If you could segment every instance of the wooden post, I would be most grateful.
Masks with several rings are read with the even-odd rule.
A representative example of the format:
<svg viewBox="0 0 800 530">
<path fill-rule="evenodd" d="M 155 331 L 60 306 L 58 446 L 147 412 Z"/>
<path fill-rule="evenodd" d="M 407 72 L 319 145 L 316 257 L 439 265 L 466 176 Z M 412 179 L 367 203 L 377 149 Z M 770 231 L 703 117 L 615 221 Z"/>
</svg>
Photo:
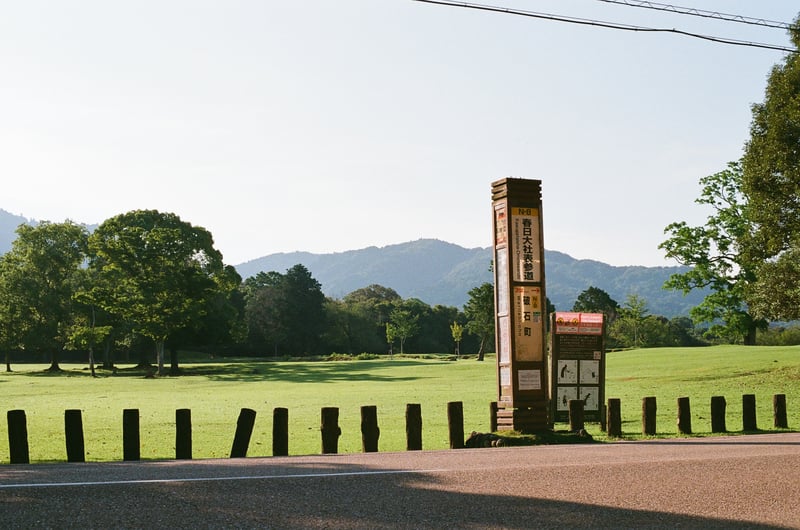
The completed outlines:
<svg viewBox="0 0 800 530">
<path fill-rule="evenodd" d="M 140 460 L 140 415 L 138 409 L 123 409 L 123 461 L 136 461 Z"/>
<path fill-rule="evenodd" d="M 753 394 L 746 394 L 742 396 L 742 403 L 743 407 L 742 411 L 743 425 L 743 431 L 754 431 L 758 430 L 757 426 L 756 411 L 756 396 Z"/>
<path fill-rule="evenodd" d="M 447 402 L 447 409 L 448 425 L 450 448 L 453 449 L 457 449 L 464 448 L 464 443 L 463 406 L 463 402 Z"/>
<path fill-rule="evenodd" d="M 711 423 L 712 433 L 722 433 L 727 432 L 726 423 L 726 401 L 724 396 L 711 396 Z"/>
<path fill-rule="evenodd" d="M 322 449 L 322 454 L 334 454 L 338 453 L 338 439 L 341 434 L 341 430 L 338 424 L 339 410 L 337 407 L 323 407 L 321 410 L 321 427 Z"/>
<path fill-rule="evenodd" d="M 774 427 L 779 428 L 788 429 L 788 425 L 786 403 L 786 398 L 785 394 L 777 394 L 773 396 L 773 398 Z"/>
<path fill-rule="evenodd" d="M 10 464 L 30 464 L 26 415 L 24 410 L 9 410 L 7 413 L 8 433 L 10 458 Z"/>
<path fill-rule="evenodd" d="M 422 450 L 422 423 L 421 404 L 407 404 L 405 417 L 406 419 L 406 434 L 407 442 L 406 446 L 408 451 L 417 450 Z"/>
<path fill-rule="evenodd" d="M 286 408 L 278 407 L 273 409 L 273 429 L 272 434 L 273 456 L 288 456 L 288 409 Z"/>
<path fill-rule="evenodd" d="M 584 429 L 584 401 L 580 399 L 573 399 L 568 401 L 569 415 L 569 428 L 571 432 L 576 432 Z"/>
<path fill-rule="evenodd" d="M 489 406 L 490 422 L 490 432 L 495 432 L 498 430 L 497 421 L 498 409 L 498 405 L 497 401 L 492 401 Z"/>
<path fill-rule="evenodd" d="M 362 447 L 364 452 L 378 452 L 378 442 L 380 434 L 377 417 L 377 406 L 361 406 L 361 421 Z"/>
<path fill-rule="evenodd" d="M 242 408 L 237 421 L 237 425 L 230 455 L 231 458 L 242 458 L 246 457 L 255 422 L 256 415 L 256 411 L 248 408 Z"/>
<path fill-rule="evenodd" d="M 176 459 L 192 459 L 192 434 L 191 413 L 191 409 L 178 409 L 176 412 Z"/>
<path fill-rule="evenodd" d="M 81 410 L 75 409 L 69 409 L 65 411 L 65 432 L 67 459 L 68 462 L 85 462 L 85 455 L 84 438 L 82 424 L 82 415 Z"/>
<path fill-rule="evenodd" d="M 621 402 L 619 398 L 608 398 L 607 415 L 607 433 L 609 437 L 622 437 L 621 416 Z"/>
<path fill-rule="evenodd" d="M 651 396 L 643 398 L 642 405 L 642 430 L 643 434 L 652 436 L 656 435 L 657 430 L 656 425 L 656 414 L 657 408 L 656 397 Z"/>
<path fill-rule="evenodd" d="M 690 401 L 690 397 L 679 397 L 677 400 L 677 405 L 678 413 L 677 422 L 678 432 L 681 434 L 692 434 L 691 418 Z"/>
</svg>

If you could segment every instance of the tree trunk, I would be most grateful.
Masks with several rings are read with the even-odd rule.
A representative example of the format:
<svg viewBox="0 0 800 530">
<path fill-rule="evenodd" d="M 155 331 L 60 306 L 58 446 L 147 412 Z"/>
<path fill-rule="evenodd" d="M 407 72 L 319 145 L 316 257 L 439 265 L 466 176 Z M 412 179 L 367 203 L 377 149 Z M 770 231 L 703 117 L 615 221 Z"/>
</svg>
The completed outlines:
<svg viewBox="0 0 800 530">
<path fill-rule="evenodd" d="M 756 329 L 755 325 L 750 325 L 747 330 L 747 332 L 744 338 L 744 345 L 751 346 L 756 344 Z"/>
<path fill-rule="evenodd" d="M 111 346 L 111 339 L 105 341 L 104 345 L 103 354 L 103 368 L 107 370 L 113 370 L 113 363 L 110 356 Z"/>
<path fill-rule="evenodd" d="M 180 373 L 177 348 L 173 347 L 170 347 L 170 375 L 179 375 Z"/>
<path fill-rule="evenodd" d="M 165 344 L 164 340 L 158 340 L 156 343 L 157 369 L 158 376 L 161 376 L 165 374 L 164 368 L 165 364 L 165 355 L 164 357 Z"/>
<path fill-rule="evenodd" d="M 12 372 L 10 360 L 10 352 L 7 351 L 5 354 L 5 360 L 6 368 L 6 372 Z"/>
<path fill-rule="evenodd" d="M 95 363 L 93 349 L 91 346 L 89 349 L 89 361 L 91 376 L 96 378 Z"/>
<path fill-rule="evenodd" d="M 50 367 L 46 370 L 49 372 L 60 372 L 62 371 L 59 365 L 59 359 L 58 350 L 54 349 L 51 355 L 51 360 Z"/>
<path fill-rule="evenodd" d="M 478 354 L 477 359 L 479 361 L 484 361 L 484 349 L 485 337 L 482 337 L 480 342 Z"/>
</svg>

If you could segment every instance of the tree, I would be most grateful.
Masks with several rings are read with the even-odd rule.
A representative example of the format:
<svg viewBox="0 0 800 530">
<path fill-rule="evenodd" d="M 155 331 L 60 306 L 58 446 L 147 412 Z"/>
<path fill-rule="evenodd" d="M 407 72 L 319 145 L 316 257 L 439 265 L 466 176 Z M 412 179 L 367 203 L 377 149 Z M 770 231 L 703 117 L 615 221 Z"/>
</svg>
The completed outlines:
<svg viewBox="0 0 800 530">
<path fill-rule="evenodd" d="M 455 352 L 456 356 L 460 356 L 460 345 L 463 335 L 464 327 L 457 322 L 453 321 L 450 326 L 451 333 L 453 340 L 455 343 Z"/>
<path fill-rule="evenodd" d="M 1 333 L 7 346 L 14 345 L 29 350 L 50 352 L 50 371 L 60 371 L 59 354 L 68 344 L 68 329 L 73 320 L 74 296 L 83 277 L 81 269 L 86 257 L 87 228 L 69 221 L 62 223 L 43 222 L 35 226 L 21 225 L 16 229 L 17 236 L 10 251 L 3 255 L 0 270 L 0 299 L 5 306 L 0 314 L 0 322 L 6 329 Z"/>
<path fill-rule="evenodd" d="M 486 344 L 493 340 L 495 331 L 494 294 L 494 286 L 490 283 L 486 282 L 468 291 L 469 298 L 464 307 L 464 313 L 467 319 L 466 328 L 467 332 L 478 337 L 480 341 L 477 360 L 484 361 L 484 352 Z"/>
<path fill-rule="evenodd" d="M 648 318 L 649 314 L 646 300 L 635 294 L 628 295 L 624 305 L 619 312 L 619 316 L 611 327 L 610 333 L 612 337 L 628 347 L 638 348 L 645 344 L 645 338 L 643 334 L 644 321 Z"/>
<path fill-rule="evenodd" d="M 90 265 L 103 279 L 103 288 L 91 293 L 93 303 L 131 323 L 135 331 L 155 341 L 158 373 L 164 375 L 164 347 L 170 336 L 206 314 L 208 300 L 221 289 L 230 287 L 222 279 L 227 277 L 221 254 L 215 247 L 210 232 L 183 221 L 175 214 L 159 212 L 155 210 L 137 210 L 113 217 L 103 222 L 89 238 Z"/>
<path fill-rule="evenodd" d="M 319 282 L 315 280 L 305 266 L 297 264 L 282 274 L 276 272 L 260 273 L 253 279 L 246 280 L 244 286 L 246 301 L 246 312 L 251 344 L 269 344 L 276 356 L 280 347 L 293 354 L 298 355 L 317 353 L 322 335 L 326 329 L 325 308 L 325 298 Z"/>
<path fill-rule="evenodd" d="M 755 226 L 754 234 L 747 240 L 745 249 L 751 260 L 758 264 L 755 281 L 747 288 L 747 298 L 753 312 L 760 317 L 778 320 L 794 320 L 800 318 L 800 268 L 797 264 L 800 249 L 800 154 L 800 53 L 788 53 L 782 62 L 773 68 L 768 78 L 764 101 L 752 106 L 752 119 L 749 140 L 746 144 L 742 161 L 742 188 L 748 199 L 747 214 Z M 800 48 L 800 15 L 788 32 L 796 48 Z"/>
<path fill-rule="evenodd" d="M 748 254 L 742 251 L 742 244 L 753 232 L 752 224 L 745 214 L 746 201 L 741 191 L 742 177 L 742 166 L 732 161 L 725 170 L 699 180 L 702 187 L 701 196 L 694 202 L 711 207 L 713 213 L 708 217 L 705 226 L 691 227 L 684 222 L 675 222 L 666 227 L 665 232 L 671 236 L 658 247 L 664 249 L 667 257 L 691 267 L 688 271 L 672 275 L 665 283 L 665 288 L 681 291 L 685 294 L 694 289 L 711 289 L 701 304 L 691 310 L 690 314 L 695 323 L 707 322 L 712 324 L 714 334 L 725 335 L 735 343 L 741 338 L 746 346 L 755 344 L 756 330 L 766 328 L 767 322 L 756 317 L 751 313 L 745 298 L 748 288 L 756 280 L 756 268 Z"/>
<path fill-rule="evenodd" d="M 579 294 L 572 308 L 572 312 L 602 313 L 605 315 L 606 325 L 608 326 L 616 319 L 619 308 L 618 302 L 611 298 L 607 292 L 594 286 L 591 286 Z"/>
<path fill-rule="evenodd" d="M 390 326 L 387 324 L 387 342 L 389 339 L 390 327 L 393 329 L 394 336 L 399 340 L 400 346 L 400 353 L 404 354 L 404 345 L 407 339 L 415 334 L 419 328 L 418 319 L 419 321 L 419 314 L 415 314 L 411 310 L 404 307 L 397 307 L 390 313 L 389 320 Z"/>
</svg>

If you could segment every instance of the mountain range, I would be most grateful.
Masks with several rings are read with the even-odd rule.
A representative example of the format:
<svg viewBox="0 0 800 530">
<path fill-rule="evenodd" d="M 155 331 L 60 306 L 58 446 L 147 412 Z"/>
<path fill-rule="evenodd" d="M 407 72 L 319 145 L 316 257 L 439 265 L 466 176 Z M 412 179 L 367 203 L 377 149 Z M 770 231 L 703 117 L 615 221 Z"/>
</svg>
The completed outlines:
<svg viewBox="0 0 800 530">
<path fill-rule="evenodd" d="M 416 241 L 335 253 L 319 254 L 300 252 L 271 254 L 234 266 L 243 278 L 270 271 L 284 272 L 298 263 L 304 265 L 321 284 L 323 292 L 329 297 L 340 298 L 357 289 L 373 284 L 392 288 L 404 298 L 417 298 L 430 305 L 438 304 L 462 308 L 468 299 L 468 291 L 485 282 L 491 282 L 493 276 L 490 270 L 492 258 L 491 248 L 466 248 L 436 239 L 421 239 Z M 707 293 L 693 291 L 687 295 L 662 289 L 664 282 L 673 274 L 687 271 L 687 267 L 612 266 L 595 260 L 578 260 L 562 252 L 545 250 L 546 295 L 558 310 L 569 311 L 582 290 L 592 286 L 604 290 L 622 306 L 629 295 L 635 294 L 646 300 L 650 313 L 670 317 L 688 315 L 689 310 L 700 303 Z M 14 231 L 19 224 L 35 222 L 0 210 L 0 255 L 8 250 L 15 237 Z"/>
</svg>

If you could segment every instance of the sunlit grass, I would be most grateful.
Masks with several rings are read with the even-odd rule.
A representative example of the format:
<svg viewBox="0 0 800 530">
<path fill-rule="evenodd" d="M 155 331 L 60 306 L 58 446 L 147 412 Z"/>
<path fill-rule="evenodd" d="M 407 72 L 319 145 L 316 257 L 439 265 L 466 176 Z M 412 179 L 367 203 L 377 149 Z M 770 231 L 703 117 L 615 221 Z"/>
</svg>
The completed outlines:
<svg viewBox="0 0 800 530">
<path fill-rule="evenodd" d="M 140 410 L 141 456 L 145 459 L 170 459 L 175 457 L 175 411 L 184 407 L 192 410 L 193 458 L 229 457 L 239 411 L 243 408 L 255 409 L 257 416 L 248 456 L 272 455 L 272 416 L 275 406 L 289 409 L 289 454 L 317 454 L 321 451 L 320 416 L 321 407 L 339 407 L 341 432 L 339 452 L 361 452 L 360 406 L 377 405 L 380 430 L 380 451 L 405 451 L 405 408 L 408 403 L 421 403 L 423 419 L 423 449 L 444 449 L 448 447 L 447 402 L 463 402 L 465 432 L 489 430 L 489 403 L 497 398 L 495 358 L 490 356 L 485 360 L 406 359 L 335 362 L 204 362 L 184 365 L 181 377 L 148 378 L 123 366 L 116 374 L 101 372 L 101 377 L 91 378 L 83 365 L 64 365 L 65 372 L 56 376 L 44 372 L 46 365 L 15 365 L 13 373 L 0 373 L 3 410 L 26 410 L 31 461 L 65 461 L 64 410 L 82 410 L 87 461 L 122 460 L 122 417 L 124 408 Z M 741 394 L 756 394 L 759 429 L 772 430 L 772 395 L 787 394 L 789 427 L 800 426 L 800 347 L 752 347 L 720 346 L 707 348 L 667 348 L 608 353 L 607 362 L 606 398 L 621 398 L 624 436 L 629 438 L 641 436 L 641 398 L 655 395 L 658 403 L 658 433 L 663 436 L 676 435 L 677 398 L 687 396 L 691 399 L 693 432 L 703 435 L 710 434 L 710 398 L 716 395 L 726 396 L 728 404 L 727 424 L 729 431 L 741 431 Z M 0 420 L 0 439 L 7 440 L 7 423 Z M 602 440 L 598 425 L 588 425 L 589 432 Z M 0 462 L 9 462 L 8 450 L 0 450 Z"/>
</svg>

